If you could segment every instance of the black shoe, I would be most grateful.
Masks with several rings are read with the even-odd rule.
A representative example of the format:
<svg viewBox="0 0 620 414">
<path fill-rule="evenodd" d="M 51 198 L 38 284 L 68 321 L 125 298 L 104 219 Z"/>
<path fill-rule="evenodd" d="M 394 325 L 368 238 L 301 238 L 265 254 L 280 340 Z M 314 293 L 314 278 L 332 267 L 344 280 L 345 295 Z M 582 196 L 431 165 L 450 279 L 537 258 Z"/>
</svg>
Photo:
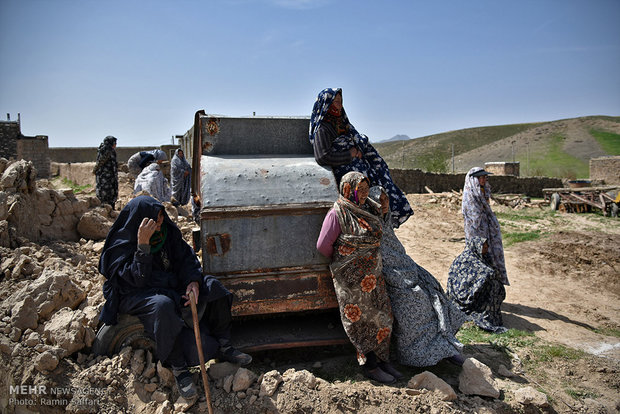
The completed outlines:
<svg viewBox="0 0 620 414">
<path fill-rule="evenodd" d="M 364 368 L 364 375 L 368 378 L 375 381 L 385 384 L 392 384 L 396 382 L 396 379 L 391 375 L 382 370 L 378 365 L 375 369 L 368 369 Z"/>
<path fill-rule="evenodd" d="M 456 354 L 452 356 L 445 359 L 455 365 L 459 366 L 463 366 L 465 360 L 464 359 L 460 354 Z"/>
<path fill-rule="evenodd" d="M 236 364 L 243 366 L 249 365 L 252 361 L 252 357 L 248 354 L 242 352 L 231 346 L 221 347 L 219 352 L 218 359 Z"/>
<path fill-rule="evenodd" d="M 185 400 L 189 401 L 197 397 L 197 391 L 190 373 L 187 369 L 186 369 L 175 375 L 176 384 L 180 394 Z"/>
<path fill-rule="evenodd" d="M 382 370 L 388 374 L 392 375 L 396 380 L 401 380 L 405 376 L 397 370 L 388 362 L 380 362 L 378 365 Z"/>
</svg>

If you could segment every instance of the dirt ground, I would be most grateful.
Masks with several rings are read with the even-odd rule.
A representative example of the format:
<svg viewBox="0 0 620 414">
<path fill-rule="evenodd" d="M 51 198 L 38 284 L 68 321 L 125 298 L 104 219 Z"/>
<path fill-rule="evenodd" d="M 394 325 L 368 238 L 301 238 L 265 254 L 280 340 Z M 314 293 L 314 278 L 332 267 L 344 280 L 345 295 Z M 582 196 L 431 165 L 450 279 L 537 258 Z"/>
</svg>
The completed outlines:
<svg viewBox="0 0 620 414">
<path fill-rule="evenodd" d="M 490 367 L 501 390 L 500 398 L 469 396 L 459 392 L 459 367 L 443 361 L 433 367 L 419 368 L 400 367 L 407 377 L 392 386 L 377 385 L 364 378 L 358 371 L 351 346 L 259 352 L 248 368 L 258 376 L 274 370 L 286 378 L 272 397 L 259 395 L 257 384 L 242 392 L 226 391 L 223 379 L 212 378 L 211 391 L 216 413 L 405 413 L 532 413 L 536 412 L 581 413 L 618 412 L 620 406 L 620 220 L 593 214 L 562 214 L 536 208 L 518 210 L 495 204 L 505 238 L 511 233 L 537 233 L 539 238 L 506 246 L 506 262 L 510 283 L 502 309 L 506 327 L 516 330 L 518 339 L 506 339 L 499 335 L 490 335 L 465 342 L 464 357 L 474 357 Z M 38 354 L 25 345 L 19 344 L 1 362 L 7 366 L 4 381 L 46 381 L 50 384 L 76 386 L 84 384 L 109 390 L 97 408 L 68 408 L 70 412 L 127 412 L 158 413 L 179 412 L 182 408 L 172 406 L 178 396 L 172 387 L 166 387 L 161 379 L 144 385 L 144 379 L 123 368 L 122 356 L 92 358 L 87 349 L 61 360 L 57 368 L 47 374 L 35 371 L 28 362 Z M 462 220 L 458 205 L 441 201 L 441 195 L 420 194 L 408 196 L 416 214 L 396 231 L 408 253 L 445 286 L 450 265 L 464 247 Z M 101 298 L 100 291 L 103 278 L 96 273 L 97 256 L 90 243 L 55 243 L 47 251 L 71 264 L 72 257 L 79 257 L 93 305 Z M 437 393 L 409 390 L 406 383 L 411 377 L 426 370 L 431 371 L 454 388 L 459 398 L 450 402 L 443 401 Z M 547 394 L 549 406 L 523 405 L 515 400 L 515 391 L 529 385 Z M 146 386 L 169 394 L 169 401 L 157 402 L 145 394 Z M 310 387 L 302 381 L 288 380 L 304 370 L 311 372 L 317 383 Z M 0 280 L 0 295 L 3 300 L 16 288 L 9 279 Z M 131 187 L 127 181 L 121 188 L 121 205 L 128 201 Z M 207 412 L 204 398 L 187 412 Z M 8 406 L 7 412 L 31 412 L 22 407 Z M 47 407 L 42 412 L 62 412 L 65 408 Z M 468 325 L 463 328 L 464 335 L 477 330 Z"/>
</svg>

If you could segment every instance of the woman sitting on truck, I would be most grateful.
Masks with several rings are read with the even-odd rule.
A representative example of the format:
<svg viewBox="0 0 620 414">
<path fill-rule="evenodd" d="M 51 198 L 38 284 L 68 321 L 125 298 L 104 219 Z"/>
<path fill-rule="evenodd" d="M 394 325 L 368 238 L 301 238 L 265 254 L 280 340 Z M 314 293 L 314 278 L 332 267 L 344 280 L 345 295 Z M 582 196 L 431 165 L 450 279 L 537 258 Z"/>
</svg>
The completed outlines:
<svg viewBox="0 0 620 414">
<path fill-rule="evenodd" d="M 201 265 L 192 249 L 184 240 L 180 230 L 170 219 L 161 203 L 149 196 L 138 196 L 130 201 L 121 211 L 109 232 L 99 262 L 99 272 L 107 278 L 102 288 L 106 300 L 99 320 L 111 326 L 117 323 L 117 314 L 123 313 L 137 316 L 144 325 L 145 332 L 155 340 L 157 357 L 163 365 L 172 369 L 181 395 L 187 399 L 196 397 L 197 393 L 187 366 L 198 365 L 199 359 L 195 344 L 189 298 L 190 291 L 197 300 L 203 351 L 206 360 L 217 358 L 242 365 L 250 364 L 252 358 L 234 348 L 230 342 L 232 294 L 213 276 L 203 274 Z"/>
<path fill-rule="evenodd" d="M 390 339 L 392 330 L 392 314 L 382 273 L 380 246 L 382 231 L 381 223 L 376 215 L 376 209 L 367 202 L 369 187 L 368 179 L 358 172 L 349 172 L 343 176 L 340 182 L 340 196 L 326 216 L 317 243 L 317 249 L 324 255 L 331 258 L 330 268 L 339 305 L 342 324 L 351 342 L 356 348 L 358 361 L 367 377 L 382 383 L 390 384 L 401 378 L 401 374 L 390 365 L 389 360 Z"/>
<path fill-rule="evenodd" d="M 389 199 L 383 187 L 374 186 L 370 189 L 369 198 L 380 205 L 380 215 L 383 226 L 383 235 L 381 243 L 381 250 L 383 270 L 395 322 L 394 332 L 398 362 L 404 365 L 421 367 L 434 365 L 444 358 L 460 366 L 464 361 L 460 353 L 463 347 L 455 335 L 467 317 L 446 295 L 438 281 L 425 269 L 418 265 L 407 253 L 393 230 L 389 208 Z"/>
<path fill-rule="evenodd" d="M 412 215 L 413 211 L 402 191 L 394 184 L 387 165 L 369 141 L 368 137 L 358 132 L 350 122 L 342 105 L 342 90 L 338 88 L 327 88 L 320 92 L 313 108 L 310 122 L 309 139 L 313 146 L 315 158 L 318 164 L 332 167 L 337 183 L 346 172 L 357 171 L 365 175 L 369 180 L 371 186 L 379 185 L 385 188 L 390 198 L 390 205 L 392 213 L 393 225 L 397 228 Z"/>
</svg>

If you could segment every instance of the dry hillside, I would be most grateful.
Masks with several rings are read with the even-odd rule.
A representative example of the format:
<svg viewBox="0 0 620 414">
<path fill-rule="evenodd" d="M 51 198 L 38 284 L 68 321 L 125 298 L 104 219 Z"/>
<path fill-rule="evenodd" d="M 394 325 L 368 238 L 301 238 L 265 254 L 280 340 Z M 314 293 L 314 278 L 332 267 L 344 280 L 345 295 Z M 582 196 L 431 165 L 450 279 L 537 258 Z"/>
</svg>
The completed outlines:
<svg viewBox="0 0 620 414">
<path fill-rule="evenodd" d="M 454 143 L 456 172 L 465 172 L 472 167 L 493 161 L 521 161 L 521 175 L 533 176 L 537 175 L 573 178 L 588 178 L 588 162 L 590 158 L 608 155 L 620 155 L 617 150 L 620 143 L 620 117 L 592 116 L 548 122 L 473 128 L 449 132 L 410 140 L 375 144 L 376 148 L 392 168 L 418 168 L 429 171 L 438 171 L 441 166 L 447 172 L 451 171 L 451 150 Z M 607 134 L 605 138 L 595 137 L 597 133 Z"/>
</svg>

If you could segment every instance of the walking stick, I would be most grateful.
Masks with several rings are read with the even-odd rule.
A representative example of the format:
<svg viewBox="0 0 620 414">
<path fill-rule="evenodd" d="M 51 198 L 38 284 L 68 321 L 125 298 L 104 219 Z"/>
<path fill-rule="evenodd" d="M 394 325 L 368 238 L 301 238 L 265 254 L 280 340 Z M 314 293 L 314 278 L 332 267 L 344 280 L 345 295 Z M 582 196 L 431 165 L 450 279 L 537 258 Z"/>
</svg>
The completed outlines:
<svg viewBox="0 0 620 414">
<path fill-rule="evenodd" d="M 193 325 L 197 348 L 199 357 L 200 367 L 204 389 L 208 406 L 208 413 L 213 414 L 213 408 L 212 408 L 210 391 L 208 378 L 207 376 L 204 357 L 201 338 L 200 333 L 198 317 L 196 305 L 196 299 L 192 290 L 189 294 L 190 300 L 190 304 L 192 313 L 193 321 Z"/>
</svg>

